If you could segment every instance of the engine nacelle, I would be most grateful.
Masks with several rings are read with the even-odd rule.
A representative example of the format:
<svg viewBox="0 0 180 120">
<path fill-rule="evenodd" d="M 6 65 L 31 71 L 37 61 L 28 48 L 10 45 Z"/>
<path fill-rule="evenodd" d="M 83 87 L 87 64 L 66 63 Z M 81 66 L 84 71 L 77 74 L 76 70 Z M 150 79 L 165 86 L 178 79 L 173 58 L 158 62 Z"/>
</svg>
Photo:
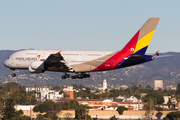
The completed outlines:
<svg viewBox="0 0 180 120">
<path fill-rule="evenodd" d="M 44 65 L 45 67 L 45 62 L 43 61 L 35 61 L 31 62 L 31 63 L 28 69 L 30 73 L 44 73 L 45 72 L 45 68 Z"/>
</svg>

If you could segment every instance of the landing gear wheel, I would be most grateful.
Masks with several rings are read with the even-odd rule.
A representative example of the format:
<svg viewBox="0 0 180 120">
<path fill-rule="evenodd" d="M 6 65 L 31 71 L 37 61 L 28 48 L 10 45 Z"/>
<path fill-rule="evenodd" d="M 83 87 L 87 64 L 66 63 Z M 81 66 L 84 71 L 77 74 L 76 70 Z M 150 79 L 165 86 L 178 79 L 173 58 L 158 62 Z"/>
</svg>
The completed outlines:
<svg viewBox="0 0 180 120">
<path fill-rule="evenodd" d="M 65 77 L 68 78 L 71 76 L 68 74 L 66 74 Z"/>
<path fill-rule="evenodd" d="M 63 79 L 67 79 L 66 78 L 64 75 L 60 77 Z"/>
<path fill-rule="evenodd" d="M 78 79 L 89 78 L 90 76 L 90 74 L 87 74 L 83 72 L 83 73 L 80 74 L 76 73 L 76 75 L 72 76 L 71 75 L 71 79 Z"/>
<path fill-rule="evenodd" d="M 11 74 L 12 77 L 16 77 L 16 74 L 14 73 Z"/>
<path fill-rule="evenodd" d="M 90 76 L 90 74 L 87 74 L 88 79 Z"/>
</svg>

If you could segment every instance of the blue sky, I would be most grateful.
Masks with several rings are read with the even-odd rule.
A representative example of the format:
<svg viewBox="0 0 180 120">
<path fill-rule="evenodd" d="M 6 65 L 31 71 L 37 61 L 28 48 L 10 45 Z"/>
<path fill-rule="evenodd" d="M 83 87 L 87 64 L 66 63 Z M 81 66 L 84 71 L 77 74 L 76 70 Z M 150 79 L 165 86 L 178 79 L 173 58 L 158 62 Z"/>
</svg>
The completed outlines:
<svg viewBox="0 0 180 120">
<path fill-rule="evenodd" d="M 149 0 L 151 1 L 143 0 L 91 0 L 87 1 L 73 0 L 52 0 L 54 1 L 46 0 L 40 0 L 36 1 L 34 0 L 28 1 L 20 0 L 12 1 L 0 1 L 0 50 L 14 50 L 34 48 L 37 49 L 55 49 L 62 50 L 66 49 L 75 50 L 121 50 L 124 46 L 132 37 L 137 31 L 146 21 L 149 17 L 159 17 L 161 18 L 147 52 L 152 54 L 158 50 L 162 52 L 170 52 L 168 51 L 180 52 L 180 6 L 180 0 L 175 0 L 171 1 L 165 0 Z"/>
</svg>

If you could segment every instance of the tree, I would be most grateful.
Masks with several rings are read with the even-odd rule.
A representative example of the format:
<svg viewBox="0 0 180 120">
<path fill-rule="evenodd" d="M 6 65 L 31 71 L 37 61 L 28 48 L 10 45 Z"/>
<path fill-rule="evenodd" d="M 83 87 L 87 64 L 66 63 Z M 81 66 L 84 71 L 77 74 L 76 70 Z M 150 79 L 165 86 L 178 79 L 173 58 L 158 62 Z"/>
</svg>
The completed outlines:
<svg viewBox="0 0 180 120">
<path fill-rule="evenodd" d="M 116 111 L 118 111 L 119 115 L 122 115 L 124 111 L 125 110 L 129 110 L 125 107 L 118 107 Z"/>
<path fill-rule="evenodd" d="M 55 103 L 54 102 L 50 100 L 47 100 L 41 104 L 37 105 L 33 108 L 34 113 L 35 112 L 46 113 L 43 115 L 39 115 L 39 119 L 43 117 L 48 118 L 52 120 L 54 120 L 58 118 L 57 115 L 57 113 L 61 111 L 63 107 L 63 104 L 65 103 L 59 103 L 61 102 Z"/>
<path fill-rule="evenodd" d="M 79 104 L 77 101 L 73 100 L 72 99 L 69 103 L 69 108 L 71 108 L 75 109 Z"/>
<path fill-rule="evenodd" d="M 149 85 L 148 84 L 145 88 L 145 91 L 148 93 L 150 93 L 154 91 L 152 87 Z"/>
<path fill-rule="evenodd" d="M 172 104 L 170 97 L 167 103 L 169 109 Z"/>
<path fill-rule="evenodd" d="M 160 107 L 155 107 L 155 108 L 159 113 L 159 111 L 163 111 L 164 110 Z"/>
<path fill-rule="evenodd" d="M 178 89 L 176 91 L 176 95 L 180 95 L 180 84 L 179 82 L 176 89 Z"/>
<path fill-rule="evenodd" d="M 44 115 L 38 114 L 36 118 L 38 120 L 42 120 L 46 117 Z"/>
<path fill-rule="evenodd" d="M 177 95 L 176 98 L 178 106 L 178 111 L 180 111 L 180 95 Z"/>
<path fill-rule="evenodd" d="M 75 119 L 84 119 L 85 117 L 85 107 L 83 105 L 79 105 L 75 110 Z"/>
<path fill-rule="evenodd" d="M 148 114 L 149 118 L 152 114 L 152 109 L 153 111 L 154 107 L 155 104 L 153 99 L 148 99 L 148 104 L 146 104 L 144 105 L 144 109 L 146 109 L 146 114 Z"/>
<path fill-rule="evenodd" d="M 106 97 L 106 99 L 108 99 L 109 93 L 108 89 L 105 89 Z"/>
<path fill-rule="evenodd" d="M 31 116 L 31 104 L 32 94 L 31 93 L 27 93 L 27 98 L 29 99 L 30 107 L 30 119 L 32 119 Z"/>
<path fill-rule="evenodd" d="M 143 98 L 144 100 L 144 102 L 150 101 L 148 100 L 151 99 L 155 102 L 153 103 L 162 104 L 164 103 L 164 99 L 163 95 L 162 95 L 157 92 L 153 92 L 148 94 Z"/>
<path fill-rule="evenodd" d="M 15 110 L 14 105 L 15 105 L 13 100 L 14 99 L 10 97 L 5 100 L 6 105 L 4 109 L 3 110 L 3 119 L 6 120 L 28 120 L 31 118 L 27 116 L 21 116 L 23 115 L 23 111 L 22 110 L 16 111 Z"/>
<path fill-rule="evenodd" d="M 143 87 L 142 86 L 142 84 L 139 84 L 138 88 L 139 88 L 140 91 Z"/>
<path fill-rule="evenodd" d="M 75 119 L 85 119 L 85 117 L 86 117 L 86 119 L 88 119 L 88 120 L 91 119 L 91 116 L 90 116 L 87 114 L 88 113 L 88 109 L 90 109 L 91 108 L 85 105 L 80 105 L 75 109 Z M 86 116 L 85 116 L 86 115 Z"/>
<path fill-rule="evenodd" d="M 171 112 L 166 115 L 166 119 L 172 120 L 177 119 L 178 120 L 180 117 L 180 112 L 178 111 L 176 112 Z"/>
<path fill-rule="evenodd" d="M 19 113 L 21 117 L 24 113 L 23 110 L 19 109 L 21 110 L 18 111 Z"/>
<path fill-rule="evenodd" d="M 6 120 L 7 119 L 8 120 L 14 117 L 15 110 L 14 105 L 15 105 L 13 101 L 13 98 L 10 97 L 6 99 L 5 102 L 5 107 L 3 111 L 3 118 Z"/>
</svg>

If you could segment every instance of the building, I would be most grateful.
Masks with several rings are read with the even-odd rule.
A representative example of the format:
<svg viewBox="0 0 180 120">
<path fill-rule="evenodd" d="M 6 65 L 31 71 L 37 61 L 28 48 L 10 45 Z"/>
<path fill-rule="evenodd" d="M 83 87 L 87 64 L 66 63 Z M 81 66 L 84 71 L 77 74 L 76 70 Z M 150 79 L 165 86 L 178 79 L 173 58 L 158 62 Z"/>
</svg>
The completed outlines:
<svg viewBox="0 0 180 120">
<path fill-rule="evenodd" d="M 59 94 L 59 91 L 51 90 L 49 90 L 45 91 L 41 91 L 39 95 L 39 97 L 37 93 L 35 95 L 38 101 L 38 97 L 41 101 L 45 101 L 46 99 L 55 101 L 55 100 L 64 98 L 64 94 L 62 93 L 63 94 Z"/>
<path fill-rule="evenodd" d="M 120 88 L 125 89 L 129 88 L 128 87 L 127 85 L 121 85 Z"/>
<path fill-rule="evenodd" d="M 163 80 L 154 80 L 154 90 L 163 89 Z"/>
<path fill-rule="evenodd" d="M 167 104 L 169 100 L 169 97 L 171 100 L 171 96 L 163 96 L 164 99 L 164 103 L 162 104 Z"/>
<path fill-rule="evenodd" d="M 128 102 L 127 101 L 136 103 L 141 102 L 143 101 L 139 100 L 134 96 L 130 96 L 128 97 L 119 95 L 116 99 L 113 100 L 117 102 L 118 101 L 124 102 Z"/>
<path fill-rule="evenodd" d="M 107 88 L 107 83 L 106 79 L 104 79 L 103 84 L 103 91 L 104 93 Z"/>
<path fill-rule="evenodd" d="M 147 93 L 141 93 L 141 99 L 147 95 Z"/>
<path fill-rule="evenodd" d="M 45 91 L 50 89 L 46 86 L 26 86 L 25 89 L 26 92 L 39 91 Z"/>
<path fill-rule="evenodd" d="M 140 111 L 126 110 L 124 111 L 122 115 L 119 115 L 117 111 L 115 110 L 109 110 L 105 111 L 101 110 L 103 111 L 95 110 L 89 110 L 88 115 L 92 116 L 91 117 L 91 118 L 106 119 L 106 120 L 110 119 L 110 117 L 114 116 L 118 119 L 130 120 L 130 119 L 134 120 L 137 119 L 135 120 L 142 119 L 149 119 L 147 115 L 146 116 L 146 111 L 144 110 Z M 158 114 L 158 111 L 151 111 L 153 112 L 152 119 L 162 119 L 166 117 L 166 115 L 170 112 L 174 112 L 172 111 L 163 111 L 159 112 L 162 114 Z M 65 114 L 68 113 L 72 114 L 71 115 L 70 118 L 74 118 L 75 116 L 75 111 L 73 110 L 63 110 L 57 115 L 62 118 L 66 118 Z"/>
<path fill-rule="evenodd" d="M 35 91 L 35 96 L 38 101 L 45 101 L 46 99 L 51 100 L 55 100 L 64 98 L 64 94 L 62 93 L 63 94 L 59 94 L 60 91 L 51 90 L 46 86 L 35 86 L 37 87 L 31 86 L 26 86 L 25 90 L 27 91 L 25 92 L 30 92 Z"/>
<path fill-rule="evenodd" d="M 144 104 L 147 104 L 147 102 L 133 102 L 127 101 L 123 102 L 119 101 L 115 101 L 108 99 L 71 99 L 77 101 L 80 105 L 83 104 L 81 105 L 85 105 L 85 104 L 90 107 L 92 108 L 89 110 L 116 110 L 118 107 L 123 106 L 127 108 L 129 109 L 127 110 L 141 110 L 143 108 Z M 61 102 L 68 101 L 68 99 L 60 99 L 58 100 L 54 101 L 56 102 Z"/>
<path fill-rule="evenodd" d="M 74 99 L 74 93 L 73 86 L 68 86 L 67 89 L 67 99 Z"/>
<path fill-rule="evenodd" d="M 115 110 L 89 110 L 88 115 L 90 115 L 92 119 L 93 118 L 104 119 L 108 119 L 113 116 L 114 116 L 119 119 L 149 119 L 146 116 L 146 111 L 142 110 L 141 111 L 139 110 L 125 110 L 122 115 L 119 115 L 117 111 Z M 32 118 L 36 119 L 38 114 L 40 113 L 33 112 L 34 105 L 31 105 L 31 113 L 30 110 L 30 105 L 17 105 L 13 107 L 17 110 L 21 110 L 19 109 L 23 110 L 24 114 L 24 115 L 29 116 L 31 115 Z M 67 118 L 67 117 L 65 114 L 70 113 L 70 116 L 67 116 L 71 118 L 74 118 L 75 116 L 75 110 L 62 110 L 56 115 L 60 118 Z M 159 116 L 158 111 L 154 110 L 156 111 L 152 111 L 153 113 L 152 118 L 155 119 L 162 119 L 170 112 L 175 112 L 173 111 L 161 111 L 161 113 Z"/>
</svg>

